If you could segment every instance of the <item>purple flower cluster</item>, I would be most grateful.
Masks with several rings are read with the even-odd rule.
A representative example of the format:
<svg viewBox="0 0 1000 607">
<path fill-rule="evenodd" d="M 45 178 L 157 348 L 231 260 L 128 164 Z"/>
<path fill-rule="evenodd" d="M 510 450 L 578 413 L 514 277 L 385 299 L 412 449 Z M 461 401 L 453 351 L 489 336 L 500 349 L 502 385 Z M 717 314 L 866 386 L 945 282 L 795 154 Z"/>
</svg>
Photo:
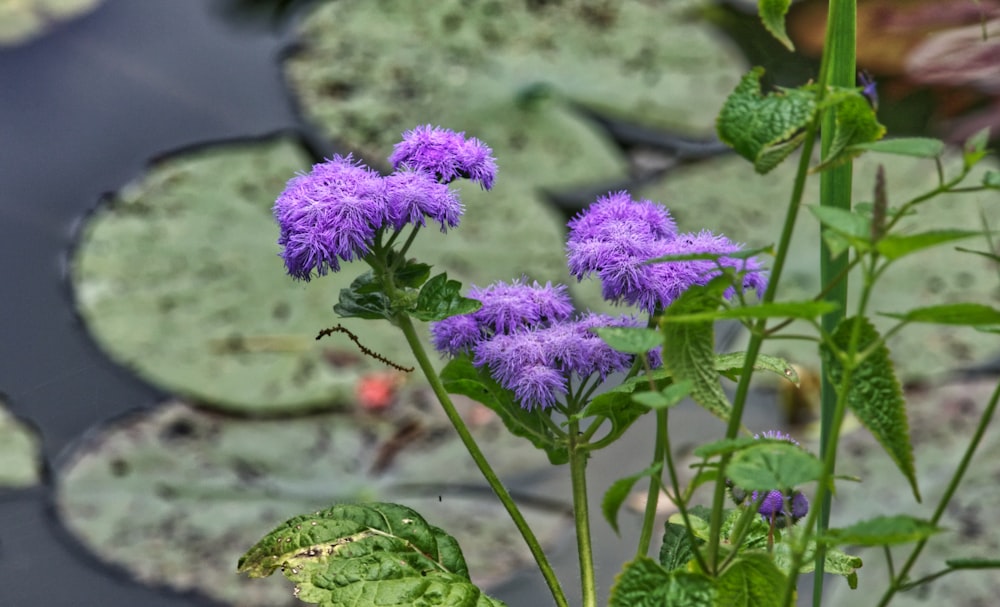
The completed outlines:
<svg viewBox="0 0 1000 607">
<path fill-rule="evenodd" d="M 724 237 L 707 232 L 678 234 L 676 225 L 666 209 L 648 200 L 635 202 L 626 191 L 604 195 L 587 209 L 570 221 L 567 248 L 569 268 L 572 275 L 579 279 L 595 274 L 601 279 L 603 296 L 606 300 L 634 305 L 651 314 L 657 309 L 666 307 L 691 286 L 705 284 L 720 274 L 719 266 L 731 268 L 742 274 L 742 288 L 762 293 L 767 283 L 766 275 L 756 258 L 740 259 L 724 256 L 714 260 L 701 260 L 646 263 L 662 256 L 706 253 L 723 255 L 739 252 L 742 247 Z M 732 298 L 736 289 L 730 288 L 725 294 Z"/>
<path fill-rule="evenodd" d="M 427 126 L 407 132 L 391 158 L 396 172 L 384 177 L 349 156 L 339 156 L 315 165 L 310 172 L 292 178 L 274 203 L 273 212 L 280 229 L 278 244 L 283 247 L 282 256 L 289 274 L 296 278 L 309 280 L 314 272 L 320 275 L 340 270 L 340 261 L 347 262 L 370 255 L 380 232 L 386 229 L 402 230 L 407 224 L 423 226 L 428 218 L 439 223 L 442 231 L 459 224 L 464 209 L 456 194 L 446 185 L 458 177 L 469 177 L 489 189 L 495 177 L 496 167 L 489 148 L 475 138 L 466 139 L 463 134 Z"/>
<path fill-rule="evenodd" d="M 793 524 L 806 515 L 809 509 L 809 502 L 805 495 L 799 491 L 784 492 L 777 490 L 772 490 L 765 493 L 758 509 L 759 514 L 767 521 L 780 528 L 788 525 L 789 521 Z M 757 439 L 765 439 L 782 440 L 798 446 L 799 442 L 787 434 L 773 429 L 753 436 Z M 756 503 L 761 495 L 758 491 L 754 491 L 751 495 L 751 502 Z"/>
<path fill-rule="evenodd" d="M 531 284 L 519 280 L 508 284 L 500 282 L 482 289 L 472 288 L 468 297 L 482 301 L 482 307 L 474 313 L 447 318 L 432 325 L 431 330 L 435 349 L 452 356 L 469 353 L 475 366 L 489 369 L 491 376 L 504 387 L 513 391 L 521 406 L 527 409 L 551 407 L 568 392 L 570 378 L 574 375 L 582 379 L 596 375 L 603 380 L 612 372 L 626 369 L 631 364 L 632 358 L 609 347 L 589 329 L 610 326 L 638 326 L 638 320 L 625 316 L 618 317 L 589 313 L 572 317 L 573 307 L 563 285 Z"/>
</svg>

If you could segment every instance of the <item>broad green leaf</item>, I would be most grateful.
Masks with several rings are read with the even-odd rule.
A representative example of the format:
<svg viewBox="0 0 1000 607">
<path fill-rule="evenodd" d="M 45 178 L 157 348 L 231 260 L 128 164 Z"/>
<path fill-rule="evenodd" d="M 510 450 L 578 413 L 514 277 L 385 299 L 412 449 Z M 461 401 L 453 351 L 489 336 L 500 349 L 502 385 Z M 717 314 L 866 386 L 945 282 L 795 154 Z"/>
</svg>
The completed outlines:
<svg viewBox="0 0 1000 607">
<path fill-rule="evenodd" d="M 909 482 L 916 500 L 920 501 L 905 405 L 899 382 L 895 376 L 888 348 L 883 344 L 875 348 L 853 372 L 847 390 L 848 405 L 862 423 L 882 445 Z M 839 390 L 844 371 L 840 361 L 824 343 L 820 348 L 825 367 L 829 370 L 831 383 Z M 858 352 L 865 351 L 881 340 L 877 331 L 868 319 L 861 318 Z M 843 351 L 847 349 L 855 319 L 846 317 L 839 324 L 831 337 L 836 347 Z"/>
<path fill-rule="evenodd" d="M 968 558 L 961 558 L 959 559 L 949 559 L 945 561 L 946 565 L 953 569 L 993 569 L 1000 568 L 1000 559 Z"/>
<path fill-rule="evenodd" d="M 902 235 L 888 234 L 876 243 L 876 250 L 890 260 L 895 260 L 923 249 L 958 240 L 982 235 L 982 231 L 960 230 L 935 230 L 912 234 Z"/>
<path fill-rule="evenodd" d="M 720 139 L 745 158 L 753 162 L 756 171 L 761 174 L 769 172 L 796 149 L 801 142 L 805 128 L 813 119 L 817 110 L 814 92 L 800 89 L 784 89 L 766 95 L 762 94 L 760 80 L 764 72 L 762 68 L 756 67 L 743 77 L 740 83 L 726 101 L 719 115 L 716 126 Z"/>
<path fill-rule="evenodd" d="M 487 597 L 470 581 L 464 558 L 456 541 L 444 531 L 427 523 L 418 513 L 407 507 L 389 503 L 341 504 L 313 514 L 294 517 L 265 536 L 239 560 L 238 570 L 252 577 L 267 577 L 279 568 L 288 579 L 296 583 L 295 597 L 304 602 L 326 605 L 348 604 L 362 606 L 405 606 L 436 603 L 449 605 L 474 607 L 501 606 L 500 602 Z"/>
<path fill-rule="evenodd" d="M 333 308 L 336 313 L 343 318 L 358 318 L 370 320 L 391 319 L 392 315 L 391 303 L 388 297 L 381 291 L 381 287 L 375 279 L 373 273 L 369 271 L 357 277 L 351 284 L 349 288 L 341 289 L 338 302 Z"/>
<path fill-rule="evenodd" d="M 427 281 L 420 290 L 413 316 L 424 321 L 435 321 L 442 320 L 451 316 L 473 313 L 483 305 L 480 301 L 463 297 L 459 294 L 462 286 L 459 281 L 447 279 L 447 273 L 441 273 Z"/>
<path fill-rule="evenodd" d="M 826 103 L 835 103 L 835 116 L 834 131 L 828 154 L 820 165 L 813 169 L 817 171 L 832 168 L 857 156 L 863 151 L 853 146 L 875 142 L 885 134 L 885 127 L 877 121 L 876 114 L 869 101 L 857 89 L 834 89 L 827 97 Z"/>
<path fill-rule="evenodd" d="M 620 386 L 607 392 L 595 396 L 578 416 L 579 420 L 591 417 L 602 417 L 608 420 L 612 426 L 608 433 L 602 440 L 608 443 L 612 442 L 622 435 L 631 425 L 644 414 L 648 412 L 647 408 L 633 401 L 630 395 L 635 387 L 635 383 L 624 387 Z"/>
<path fill-rule="evenodd" d="M 800 382 L 798 373 L 792 365 L 782 358 L 770 355 L 758 354 L 753 369 L 769 371 L 778 375 L 798 386 Z M 717 355 L 715 366 L 716 370 L 727 375 L 738 376 L 738 373 L 728 373 L 742 370 L 745 359 L 745 353 L 740 352 Z"/>
<path fill-rule="evenodd" d="M 985 173 L 983 177 L 982 184 L 985 187 L 992 189 L 1000 189 L 1000 171 L 990 170 Z"/>
<path fill-rule="evenodd" d="M 825 227 L 829 228 L 850 239 L 868 241 L 871 237 L 871 222 L 869 218 L 849 210 L 831 207 L 825 207 L 810 205 L 808 209 Z"/>
<path fill-rule="evenodd" d="M 413 260 L 407 260 L 395 271 L 394 276 L 395 283 L 397 287 L 412 288 L 418 288 L 426 282 L 430 275 L 431 265 L 424 263 L 420 263 Z"/>
<path fill-rule="evenodd" d="M 812 538 L 808 541 L 801 565 L 796 573 L 791 573 L 793 549 L 794 543 L 800 540 L 804 528 L 797 526 L 785 530 L 780 541 L 776 542 L 773 547 L 774 562 L 785 575 L 797 575 L 813 572 L 815 568 L 816 543 Z M 862 566 L 862 559 L 857 556 L 847 554 L 833 547 L 827 547 L 825 551 L 824 572 L 830 574 L 839 575 L 845 578 L 851 588 L 857 588 L 857 575 L 856 570 Z"/>
<path fill-rule="evenodd" d="M 39 483 L 42 479 L 41 443 L 36 432 L 8 411 L 0 397 L 0 489 L 26 487 Z"/>
<path fill-rule="evenodd" d="M 699 405 L 722 419 L 728 419 L 730 406 L 714 367 L 714 341 L 713 324 L 709 321 L 693 323 L 670 323 L 669 317 L 713 310 L 719 306 L 723 293 L 728 287 L 728 281 L 723 277 L 718 277 L 704 286 L 693 286 L 686 291 L 665 310 L 661 326 L 665 339 L 663 354 L 663 367 L 677 381 L 691 381 L 691 396 Z"/>
<path fill-rule="evenodd" d="M 566 446 L 553 435 L 550 425 L 545 423 L 542 416 L 550 414 L 546 411 L 538 410 L 529 411 L 520 406 L 512 393 L 501 386 L 484 371 L 475 368 L 468 357 L 460 356 L 451 360 L 441 372 L 440 376 L 446 390 L 453 394 L 462 394 L 486 406 L 497 414 L 511 433 L 527 439 L 538 448 L 544 450 L 552 464 L 557 465 L 568 462 L 568 451 Z"/>
<path fill-rule="evenodd" d="M 710 533 L 710 528 L 709 521 L 711 517 L 711 512 L 709 508 L 705 506 L 695 506 L 688 511 L 688 518 L 692 534 L 697 538 L 703 540 L 708 540 Z M 669 522 L 677 525 L 684 525 L 684 517 L 679 513 L 673 513 L 668 520 Z"/>
<path fill-rule="evenodd" d="M 693 536 L 698 547 L 703 545 L 704 541 L 689 533 L 684 525 L 666 521 L 661 546 L 659 553 L 659 562 L 668 572 L 685 568 L 688 562 L 692 560 L 695 547 L 692 543 Z"/>
<path fill-rule="evenodd" d="M 624 569 L 618 575 L 612 588 L 609 603 L 610 607 L 661 607 L 665 606 L 702 607 L 714 607 L 716 603 L 716 590 L 713 580 L 703 575 L 682 571 L 668 571 L 654 560 L 647 557 L 640 557 L 625 564 Z"/>
<path fill-rule="evenodd" d="M 657 463 L 636 474 L 616 480 L 604 494 L 601 505 L 603 515 L 616 534 L 620 535 L 617 518 L 619 510 L 636 482 L 643 478 L 659 475 L 663 464 Z"/>
<path fill-rule="evenodd" d="M 736 559 L 720 576 L 716 585 L 718 594 L 718 604 L 735 607 L 781 607 L 786 577 L 777 567 L 767 553 L 746 553 Z"/>
<path fill-rule="evenodd" d="M 822 471 L 822 464 L 818 458 L 794 444 L 784 441 L 756 441 L 760 443 L 739 450 L 734 454 L 724 474 L 738 486 L 748 491 L 787 490 L 792 489 L 801 484 L 818 479 Z"/>
<path fill-rule="evenodd" d="M 758 11 L 762 22 L 765 28 L 786 48 L 790 51 L 794 52 L 794 46 L 792 42 L 788 37 L 785 28 L 785 17 L 792 0 L 758 0 Z"/>
<path fill-rule="evenodd" d="M 958 303 L 956 304 L 945 304 L 914 309 L 902 314 L 886 313 L 882 315 L 913 323 L 928 323 L 965 326 L 1000 324 L 1000 311 L 986 305 L 973 303 Z"/>
<path fill-rule="evenodd" d="M 822 541 L 840 545 L 878 546 L 908 543 L 921 540 L 941 531 L 941 528 L 936 526 L 925 520 L 905 515 L 895 515 L 891 516 L 880 516 L 853 524 L 847 527 L 827 530 Z"/>
<path fill-rule="evenodd" d="M 944 142 L 932 138 L 911 137 L 907 138 L 895 138 L 855 144 L 851 147 L 856 150 L 926 158 L 934 158 L 940 156 L 945 148 Z"/>
<path fill-rule="evenodd" d="M 694 449 L 693 454 L 698 457 L 703 458 L 709 458 L 738 451 L 746 448 L 752 445 L 759 444 L 759 440 L 752 437 L 738 437 L 731 439 L 722 439 L 712 442 L 700 445 Z"/>
<path fill-rule="evenodd" d="M 680 314 L 663 317 L 663 321 L 667 323 L 702 322 L 709 320 L 749 318 L 815 318 L 836 309 L 838 305 L 833 302 L 806 300 L 808 301 L 768 303 L 734 308 L 729 308 L 690 314 Z"/>
<path fill-rule="evenodd" d="M 635 327 L 601 327 L 593 330 L 602 340 L 612 348 L 620 352 L 632 354 L 644 354 L 662 345 L 663 341 L 662 335 L 654 329 Z"/>
<path fill-rule="evenodd" d="M 663 409 L 675 406 L 691 393 L 692 383 L 690 380 L 684 380 L 668 386 L 661 391 L 652 391 L 636 392 L 632 394 L 632 400 L 640 405 L 649 409 Z"/>
</svg>

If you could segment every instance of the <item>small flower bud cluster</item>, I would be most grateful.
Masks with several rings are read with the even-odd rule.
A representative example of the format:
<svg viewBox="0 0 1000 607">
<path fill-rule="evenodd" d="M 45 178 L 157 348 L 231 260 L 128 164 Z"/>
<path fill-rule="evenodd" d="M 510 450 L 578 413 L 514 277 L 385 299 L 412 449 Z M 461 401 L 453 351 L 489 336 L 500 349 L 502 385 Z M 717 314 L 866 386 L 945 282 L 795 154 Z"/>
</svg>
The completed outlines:
<svg viewBox="0 0 1000 607">
<path fill-rule="evenodd" d="M 727 484 L 731 496 L 736 503 L 742 505 L 749 498 L 749 504 L 759 504 L 758 512 L 766 522 L 772 524 L 777 528 L 784 528 L 805 517 L 809 509 L 809 502 L 807 497 L 801 492 L 797 490 L 782 491 L 778 490 L 772 490 L 764 492 L 753 491 L 749 495 L 743 490 L 727 480 Z M 778 431 L 771 430 L 755 435 L 756 439 L 763 439 L 783 440 L 799 446 L 798 442 L 789 435 Z"/>
<path fill-rule="evenodd" d="M 319 275 L 340 271 L 340 262 L 363 258 L 372 252 L 377 236 L 385 229 L 402 230 L 407 224 L 423 226 L 428 218 L 439 223 L 442 231 L 459 224 L 463 207 L 456 194 L 447 184 L 458 178 L 469 178 L 489 190 L 495 178 L 496 166 L 490 149 L 477 139 L 429 125 L 406 132 L 390 158 L 395 172 L 385 178 L 349 156 L 338 156 L 314 166 L 310 172 L 292 178 L 274 204 L 273 212 L 280 228 L 278 244 L 283 247 L 282 256 L 289 274 L 296 278 L 309 281 L 314 272 Z"/>
</svg>

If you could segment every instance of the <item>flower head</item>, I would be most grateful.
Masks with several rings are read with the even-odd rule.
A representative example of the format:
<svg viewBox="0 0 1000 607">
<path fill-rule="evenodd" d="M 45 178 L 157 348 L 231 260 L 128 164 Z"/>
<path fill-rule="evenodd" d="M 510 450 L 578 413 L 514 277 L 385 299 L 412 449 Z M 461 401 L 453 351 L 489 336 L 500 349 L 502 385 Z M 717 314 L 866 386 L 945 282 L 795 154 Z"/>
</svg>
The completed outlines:
<svg viewBox="0 0 1000 607">
<path fill-rule="evenodd" d="M 400 170 L 384 178 L 389 223 L 396 229 L 400 231 L 406 224 L 425 225 L 425 218 L 429 218 L 440 223 L 442 232 L 448 227 L 457 227 L 463 211 L 462 204 L 452 190 L 446 185 L 435 180 L 427 173 L 405 167 Z"/>
<path fill-rule="evenodd" d="M 485 189 L 491 189 L 497 171 L 497 167 L 490 148 L 474 137 L 466 138 L 464 134 L 429 125 L 422 125 L 404 133 L 402 141 L 395 146 L 389 160 L 395 170 L 405 166 L 431 174 L 442 183 L 449 183 L 460 177 L 467 178 L 477 182 Z"/>
<path fill-rule="evenodd" d="M 542 323 L 561 320 L 570 316 L 574 310 L 564 285 L 552 285 L 549 281 L 543 286 L 536 281 L 530 286 L 522 279 L 509 283 L 498 282 L 482 289 L 471 287 L 468 298 L 480 300 L 483 306 L 474 313 L 475 319 L 493 333 L 511 333 L 521 328 Z"/>
<path fill-rule="evenodd" d="M 349 261 L 365 256 L 370 252 L 376 232 L 386 222 L 388 210 L 383 179 L 374 171 L 357 163 L 349 155 L 345 157 L 338 156 L 314 166 L 310 173 L 296 176 L 290 180 L 274 204 L 273 213 L 280 227 L 279 244 L 285 248 L 281 254 L 290 275 L 308 281 L 314 271 L 321 276 L 329 270 L 339 271 L 339 260 Z"/>
</svg>

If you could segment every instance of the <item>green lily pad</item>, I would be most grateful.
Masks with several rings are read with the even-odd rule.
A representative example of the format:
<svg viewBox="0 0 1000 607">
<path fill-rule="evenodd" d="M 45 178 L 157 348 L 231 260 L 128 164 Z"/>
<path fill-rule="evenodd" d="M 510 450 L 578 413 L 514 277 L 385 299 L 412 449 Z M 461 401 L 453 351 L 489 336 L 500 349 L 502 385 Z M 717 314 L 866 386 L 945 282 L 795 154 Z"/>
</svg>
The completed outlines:
<svg viewBox="0 0 1000 607">
<path fill-rule="evenodd" d="M 102 0 L 0 0 L 0 47 L 20 44 L 43 34 L 58 22 L 76 18 L 95 9 Z"/>
<path fill-rule="evenodd" d="M 663 182 L 640 191 L 643 196 L 665 203 L 683 231 L 712 230 L 753 248 L 777 243 L 797 163 L 795 155 L 764 177 L 755 174 L 752 165 L 736 157 L 718 158 L 672 172 Z M 920 306 L 967 301 L 996 306 L 1000 283 L 994 263 L 983 257 L 957 251 L 949 244 L 899 260 L 882 279 L 869 306 L 869 312 L 903 312 Z M 990 357 L 998 348 L 995 336 L 970 329 L 935 325 L 910 325 L 889 340 L 889 349 L 901 380 L 937 374 Z M 897 207 L 910 198 L 937 186 L 936 171 L 931 160 L 883 155 L 866 155 L 854 161 L 854 193 L 856 202 L 871 201 L 877 164 L 885 165 L 890 207 Z M 901 221 L 902 234 L 936 229 L 981 230 L 981 211 L 993 229 L 1000 225 L 1000 211 L 993 192 L 938 197 L 918 207 L 917 214 Z M 806 300 L 820 291 L 818 260 L 819 224 L 804 208 L 799 213 L 795 233 L 779 291 L 780 300 Z M 786 358 L 791 362 L 819 368 L 816 346 L 804 341 L 765 341 L 765 352 Z M 804 204 L 818 204 L 818 178 L 811 178 L 804 199 Z M 959 157 L 945 159 L 946 175 L 954 175 L 962 165 Z M 986 250 L 985 240 L 970 238 L 960 243 L 971 249 Z M 796 323 L 786 330 L 795 333 L 815 333 L 806 323 Z M 876 317 L 876 325 L 883 329 L 895 321 Z M 851 284 L 855 297 L 861 282 L 855 274 Z M 970 184 L 979 183 L 975 175 L 968 178 Z"/>
<path fill-rule="evenodd" d="M 348 263 L 340 272 L 308 283 L 296 282 L 286 275 L 276 242 L 279 233 L 270 209 L 289 178 L 310 165 L 294 142 L 279 140 L 219 145 L 169 158 L 155 165 L 146 176 L 121 191 L 89 217 L 73 259 L 71 273 L 78 307 L 87 326 L 107 354 L 154 384 L 209 406 L 255 413 L 273 413 L 328 408 L 349 402 L 359 377 L 383 365 L 362 355 L 344 335 L 315 341 L 318 332 L 341 321 L 331 310 L 339 292 L 368 266 Z M 429 228 L 422 233 L 410 253 L 463 282 L 483 284 L 528 272 L 542 280 L 566 275 L 561 222 L 549 209 L 505 198 L 465 196 L 479 188 L 462 187 L 467 213 L 460 227 L 446 235 Z M 399 330 L 386 323 L 351 319 L 342 322 L 364 345 L 400 365 L 413 366 L 413 359 Z"/>
<path fill-rule="evenodd" d="M 175 401 L 126 417 L 92 434 L 68 459 L 57 475 L 57 509 L 65 525 L 91 550 L 145 582 L 196 591 L 225 602 L 246 607 L 275 607 L 295 604 L 288 582 L 280 576 L 252 581 L 236 574 L 237 558 L 286 518 L 344 502 L 384 501 L 406 504 L 459 540 L 474 582 L 481 587 L 494 585 L 531 561 L 530 553 L 444 417 L 422 389 L 408 394 L 408 406 L 385 416 L 333 413 L 281 420 L 235 419 Z M 500 422 L 467 400 L 459 403 L 478 441 L 502 478 L 516 487 L 518 476 L 549 467 L 543 452 L 524 448 L 524 441 L 505 432 Z M 542 507 L 521 501 L 526 517 L 546 545 L 571 530 L 565 507 Z"/>
<path fill-rule="evenodd" d="M 41 481 L 40 440 L 36 433 L 25 424 L 12 415 L 0 400 L 0 488 L 22 488 L 37 484 Z"/>
</svg>

